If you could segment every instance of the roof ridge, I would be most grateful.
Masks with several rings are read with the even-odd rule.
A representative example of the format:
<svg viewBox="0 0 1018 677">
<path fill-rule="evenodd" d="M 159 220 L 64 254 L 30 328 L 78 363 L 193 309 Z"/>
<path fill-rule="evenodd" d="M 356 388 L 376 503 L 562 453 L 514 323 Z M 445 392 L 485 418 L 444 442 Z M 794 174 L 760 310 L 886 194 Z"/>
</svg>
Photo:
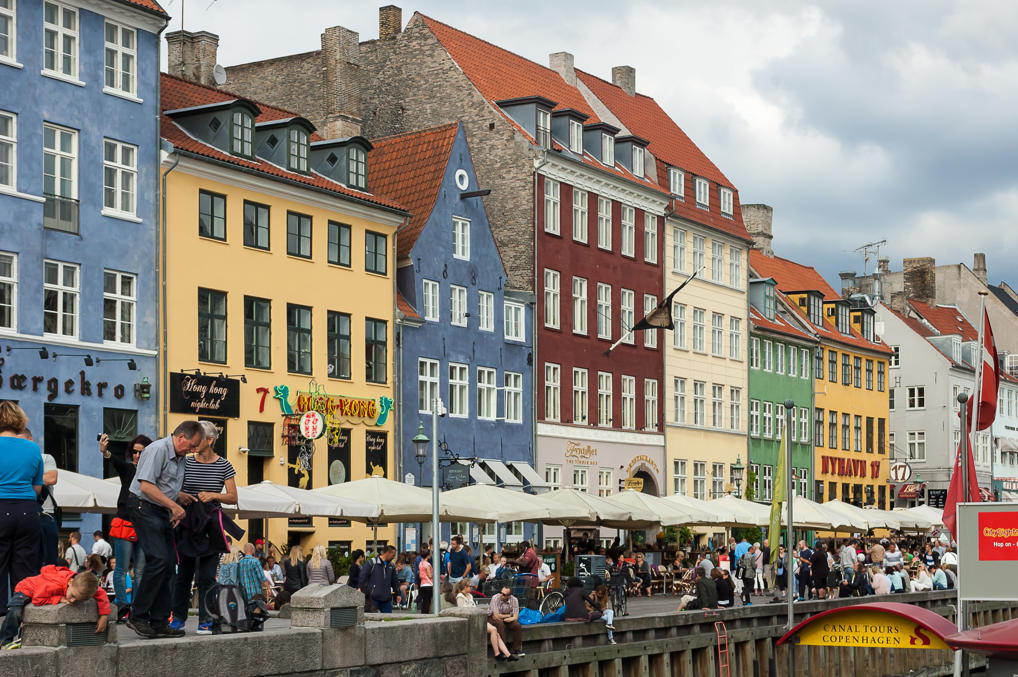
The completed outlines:
<svg viewBox="0 0 1018 677">
<path fill-rule="evenodd" d="M 455 121 L 408 132 L 379 137 L 371 138 L 372 144 L 379 142 L 386 142 L 402 138 L 422 135 L 428 133 L 432 133 L 445 130 L 445 129 L 454 127 L 458 128 L 460 121 Z"/>
<path fill-rule="evenodd" d="M 613 82 L 602 77 L 579 68 L 573 68 L 577 73 L 581 73 L 595 79 L 599 80 L 609 86 L 615 87 L 621 90 L 622 88 Z M 634 94 L 631 96 L 638 97 L 642 97 L 656 102 L 655 98 L 651 96 L 634 90 Z"/>
<path fill-rule="evenodd" d="M 276 106 L 234 92 L 213 87 L 180 77 L 167 72 L 161 72 L 160 76 L 178 81 L 186 85 L 220 94 L 237 99 L 248 101 L 255 104 L 261 109 L 271 109 L 275 111 L 288 114 L 294 117 L 305 117 L 298 112 L 289 109 Z M 224 99 L 225 102 L 230 99 Z"/>
</svg>

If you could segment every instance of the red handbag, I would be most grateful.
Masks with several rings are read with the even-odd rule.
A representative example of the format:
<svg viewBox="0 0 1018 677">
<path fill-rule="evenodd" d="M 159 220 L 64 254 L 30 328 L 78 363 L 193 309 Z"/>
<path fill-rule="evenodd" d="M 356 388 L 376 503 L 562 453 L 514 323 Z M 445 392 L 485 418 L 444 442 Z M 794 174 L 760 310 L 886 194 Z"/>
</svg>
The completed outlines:
<svg viewBox="0 0 1018 677">
<path fill-rule="evenodd" d="M 133 542 L 137 542 L 137 535 L 131 522 L 118 517 L 114 517 L 111 523 L 110 534 L 111 538 L 118 538 Z"/>
</svg>

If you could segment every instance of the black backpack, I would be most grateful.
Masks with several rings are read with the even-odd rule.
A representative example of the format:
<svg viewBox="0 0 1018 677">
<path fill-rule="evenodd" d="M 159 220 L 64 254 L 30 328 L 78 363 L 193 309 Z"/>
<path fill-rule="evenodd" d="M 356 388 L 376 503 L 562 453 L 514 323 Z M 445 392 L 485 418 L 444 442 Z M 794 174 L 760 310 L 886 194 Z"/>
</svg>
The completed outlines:
<svg viewBox="0 0 1018 677">
<path fill-rule="evenodd" d="M 207 601 L 208 612 L 213 616 L 218 632 L 222 632 L 224 628 L 229 627 L 231 632 L 253 632 L 263 630 L 264 623 L 268 616 L 265 602 L 259 599 L 248 601 L 242 588 L 236 585 L 216 585 L 209 591 Z"/>
</svg>

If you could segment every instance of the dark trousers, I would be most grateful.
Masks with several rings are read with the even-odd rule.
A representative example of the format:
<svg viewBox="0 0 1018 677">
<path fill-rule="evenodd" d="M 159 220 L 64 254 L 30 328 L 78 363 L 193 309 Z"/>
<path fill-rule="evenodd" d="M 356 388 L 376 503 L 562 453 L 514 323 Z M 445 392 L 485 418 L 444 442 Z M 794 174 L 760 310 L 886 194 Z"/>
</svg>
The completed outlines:
<svg viewBox="0 0 1018 677">
<path fill-rule="evenodd" d="M 58 559 L 57 549 L 57 545 L 59 537 L 57 522 L 52 515 L 45 513 L 41 513 L 40 518 L 40 537 L 41 565 L 64 565 L 64 562 Z"/>
<path fill-rule="evenodd" d="M 755 577 L 753 578 L 743 578 L 742 597 L 742 601 L 746 604 L 752 603 L 751 597 L 754 587 Z"/>
<path fill-rule="evenodd" d="M 175 584 L 173 615 L 174 620 L 185 620 L 190 606 L 192 579 L 196 579 L 198 597 L 199 623 L 206 623 L 212 620 L 207 608 L 207 598 L 209 590 L 215 585 L 217 569 L 220 557 L 218 553 L 197 557 L 180 557 Z"/>
<path fill-rule="evenodd" d="M 798 580 L 798 594 L 799 598 L 805 600 L 810 598 L 812 578 L 810 575 L 803 575 L 800 573 Z"/>
<path fill-rule="evenodd" d="M 418 599 L 419 609 L 421 614 L 430 614 L 431 612 L 433 597 L 433 586 L 428 585 L 419 587 Z"/>
<path fill-rule="evenodd" d="M 39 544 L 40 520 L 37 502 L 33 500 L 0 499 L 0 613 L 6 613 L 8 598 L 8 578 L 11 592 L 22 579 L 38 574 L 40 567 L 40 553 Z"/>
<path fill-rule="evenodd" d="M 3 623 L 0 627 L 0 647 L 10 642 L 19 635 L 22 622 L 24 606 L 31 603 L 31 598 L 23 593 L 15 592 L 11 597 L 9 601 L 7 613 Z"/>
<path fill-rule="evenodd" d="M 517 621 L 506 622 L 502 620 L 489 616 L 488 622 L 495 627 L 500 637 L 513 653 L 520 653 L 522 646 L 522 625 Z M 511 634 L 511 641 L 508 635 Z"/>
<path fill-rule="evenodd" d="M 145 557 L 144 576 L 136 588 L 132 606 L 132 618 L 141 621 L 147 621 L 156 627 L 167 625 L 171 607 L 171 578 L 175 570 L 176 556 L 174 536 L 170 521 L 170 510 L 133 496 L 129 500 L 129 508 L 132 512 L 132 519 L 138 538 L 138 543 Z"/>
</svg>

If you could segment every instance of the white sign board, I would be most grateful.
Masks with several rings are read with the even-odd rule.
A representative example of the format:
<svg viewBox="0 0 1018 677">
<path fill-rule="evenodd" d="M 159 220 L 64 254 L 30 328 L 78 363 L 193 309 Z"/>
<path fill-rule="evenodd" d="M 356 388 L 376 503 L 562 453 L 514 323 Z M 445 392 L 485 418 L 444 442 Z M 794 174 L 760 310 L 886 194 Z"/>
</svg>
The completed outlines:
<svg viewBox="0 0 1018 677">
<path fill-rule="evenodd" d="M 912 476 L 912 470 L 909 464 L 905 462 L 899 461 L 891 464 L 889 468 L 889 481 L 899 483 L 908 482 Z"/>
</svg>

